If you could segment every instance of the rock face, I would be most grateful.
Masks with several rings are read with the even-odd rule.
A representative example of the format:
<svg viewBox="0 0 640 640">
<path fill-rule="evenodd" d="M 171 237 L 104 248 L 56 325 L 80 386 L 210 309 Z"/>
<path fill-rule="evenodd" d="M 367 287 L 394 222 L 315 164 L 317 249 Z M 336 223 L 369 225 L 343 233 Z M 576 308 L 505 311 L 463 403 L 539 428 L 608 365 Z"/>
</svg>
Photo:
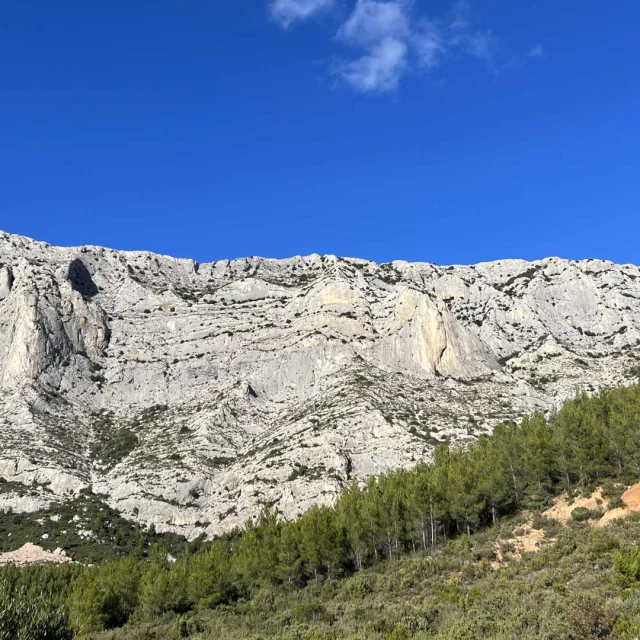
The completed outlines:
<svg viewBox="0 0 640 640">
<path fill-rule="evenodd" d="M 140 252 L 126 253 L 96 247 L 58 248 L 0 232 L 0 478 L 0 506 L 30 511 L 90 489 L 129 518 L 192 537 L 204 531 L 210 535 L 243 523 L 270 502 L 291 518 L 315 503 L 330 503 L 350 477 L 360 479 L 428 457 L 439 440 L 467 440 L 492 429 L 501 419 L 537 409 L 548 411 L 577 390 L 634 381 L 640 371 L 640 268 L 594 260 L 578 262 L 553 258 L 531 263 L 517 260 L 453 267 L 401 262 L 379 265 L 368 261 L 315 255 L 278 261 L 254 258 L 203 264 Z"/>
<path fill-rule="evenodd" d="M 3 300 L 10 294 L 13 283 L 13 274 L 10 268 L 4 265 L 0 265 L 0 300 Z"/>
</svg>

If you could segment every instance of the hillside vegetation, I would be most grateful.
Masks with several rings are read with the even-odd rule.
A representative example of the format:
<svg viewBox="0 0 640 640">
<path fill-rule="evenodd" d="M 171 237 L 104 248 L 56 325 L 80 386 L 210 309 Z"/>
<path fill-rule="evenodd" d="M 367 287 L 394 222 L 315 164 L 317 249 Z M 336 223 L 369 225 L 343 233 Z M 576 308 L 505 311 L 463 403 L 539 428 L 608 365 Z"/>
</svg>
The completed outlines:
<svg viewBox="0 0 640 640">
<path fill-rule="evenodd" d="M 155 545 L 148 558 L 127 557 L 85 568 L 7 570 L 0 572 L 0 638 L 68 638 L 78 636 L 115 640 L 153 638 L 290 638 L 314 640 L 341 638 L 636 638 L 640 632 L 640 551 L 636 545 L 640 532 L 640 519 L 635 515 L 604 528 L 591 528 L 588 522 L 601 516 L 603 510 L 575 511 L 567 528 L 540 515 L 559 493 L 590 495 L 598 486 L 609 507 L 619 506 L 623 488 L 640 481 L 640 385 L 575 397 L 548 420 L 540 413 L 501 426 L 465 450 L 438 447 L 432 462 L 419 464 L 414 470 L 387 473 L 361 486 L 354 482 L 345 488 L 334 508 L 314 507 L 296 521 L 286 523 L 270 508 L 242 532 L 217 539 L 195 553 L 187 545 L 174 563 L 165 549 Z M 525 524 L 543 533 L 540 551 L 497 565 L 498 554 L 509 557 L 511 542 Z"/>
</svg>

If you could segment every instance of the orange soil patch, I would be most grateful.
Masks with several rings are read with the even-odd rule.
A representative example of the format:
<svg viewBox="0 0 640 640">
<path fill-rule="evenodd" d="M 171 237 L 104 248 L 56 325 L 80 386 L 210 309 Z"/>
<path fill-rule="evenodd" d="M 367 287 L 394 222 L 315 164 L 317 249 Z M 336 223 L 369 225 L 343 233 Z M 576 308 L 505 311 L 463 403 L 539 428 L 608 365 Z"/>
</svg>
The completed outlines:
<svg viewBox="0 0 640 640">
<path fill-rule="evenodd" d="M 590 520 L 589 522 L 592 526 L 603 527 L 618 519 L 623 518 L 633 512 L 640 511 L 640 482 L 630 488 L 621 496 L 625 506 L 611 510 L 608 509 L 608 501 L 602 498 L 601 488 L 596 489 L 590 498 L 575 498 L 570 504 L 566 492 L 555 499 L 552 507 L 541 514 L 550 519 L 554 519 L 566 525 L 571 518 L 572 511 L 578 507 L 584 507 L 590 509 L 601 508 L 604 513 L 603 517 L 598 520 Z"/>
<path fill-rule="evenodd" d="M 640 483 L 629 488 L 622 496 L 622 500 L 626 506 L 607 511 L 605 514 L 600 520 L 595 523 L 595 526 L 602 527 L 617 519 L 623 518 L 630 514 L 631 512 L 640 511 Z"/>
<path fill-rule="evenodd" d="M 600 508 L 604 513 L 603 517 L 598 520 L 588 520 L 591 526 L 603 527 L 618 519 L 623 518 L 633 512 L 640 511 L 640 483 L 629 488 L 622 496 L 625 507 L 608 510 L 608 500 L 603 498 L 601 488 L 597 488 L 589 498 L 577 497 L 570 504 L 566 493 L 555 498 L 553 506 L 541 514 L 546 518 L 556 520 L 565 525 L 571 520 L 572 511 L 578 507 L 593 509 Z M 495 569 L 505 566 L 509 560 L 520 560 L 525 552 L 535 552 L 546 546 L 555 542 L 555 538 L 546 539 L 544 530 L 533 529 L 531 520 L 517 529 L 518 534 L 507 540 L 500 540 L 493 546 L 496 560 L 490 564 Z M 508 551 L 502 551 L 507 546 L 514 550 Z"/>
<path fill-rule="evenodd" d="M 498 541 L 494 546 L 494 551 L 496 560 L 490 564 L 495 570 L 506 565 L 508 560 L 521 560 L 523 553 L 535 552 L 546 546 L 555 542 L 555 539 L 545 539 L 545 533 L 543 529 L 533 529 L 531 522 L 527 522 L 517 529 L 512 538 Z M 505 552 L 502 547 L 507 544 L 514 550 Z"/>
<path fill-rule="evenodd" d="M 566 525 L 571 518 L 571 514 L 574 509 L 578 507 L 582 507 L 590 509 L 594 509 L 599 507 L 606 511 L 607 507 L 607 501 L 602 498 L 601 488 L 597 488 L 588 499 L 580 497 L 576 498 L 569 504 L 568 498 L 566 492 L 556 498 L 552 507 L 541 514 L 547 518 L 556 520 Z"/>
</svg>

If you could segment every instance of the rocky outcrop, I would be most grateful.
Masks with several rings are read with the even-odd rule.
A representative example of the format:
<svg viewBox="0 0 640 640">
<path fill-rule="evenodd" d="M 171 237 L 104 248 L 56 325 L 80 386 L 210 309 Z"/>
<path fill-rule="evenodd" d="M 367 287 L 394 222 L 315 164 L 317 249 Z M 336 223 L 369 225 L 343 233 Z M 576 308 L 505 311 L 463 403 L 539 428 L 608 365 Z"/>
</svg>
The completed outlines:
<svg viewBox="0 0 640 640">
<path fill-rule="evenodd" d="M 11 291 L 13 284 L 13 273 L 9 266 L 4 265 L 0 265 L 0 301 L 4 300 L 8 296 Z"/>
<path fill-rule="evenodd" d="M 62 549 L 57 549 L 52 552 L 45 551 L 42 547 L 29 543 L 27 543 L 14 552 L 0 553 L 0 567 L 11 565 L 16 566 L 27 566 L 49 564 L 68 564 L 73 562 Z"/>
<path fill-rule="evenodd" d="M 0 232 L 0 479 L 0 504 L 24 510 L 73 497 L 89 488 L 129 518 L 190 536 L 227 530 L 244 522 L 269 502 L 290 518 L 316 503 L 331 503 L 346 481 L 413 464 L 442 440 L 464 441 L 490 431 L 499 420 L 536 409 L 549 410 L 576 391 L 635 380 L 640 372 L 640 270 L 635 266 L 592 260 L 578 262 L 553 258 L 531 263 L 516 260 L 452 267 L 402 262 L 380 265 L 367 261 L 315 255 L 278 261 L 254 258 L 203 264 L 140 252 L 119 252 L 97 247 L 58 248 Z"/>
</svg>

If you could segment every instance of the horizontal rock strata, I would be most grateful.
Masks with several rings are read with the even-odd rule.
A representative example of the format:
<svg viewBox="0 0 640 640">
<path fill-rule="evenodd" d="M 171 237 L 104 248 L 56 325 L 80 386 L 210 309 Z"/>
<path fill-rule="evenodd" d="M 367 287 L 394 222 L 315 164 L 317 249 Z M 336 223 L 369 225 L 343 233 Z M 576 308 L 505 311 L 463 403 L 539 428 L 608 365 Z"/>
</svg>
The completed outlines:
<svg viewBox="0 0 640 640">
<path fill-rule="evenodd" d="M 598 260 L 570 261 L 553 258 L 535 262 L 508 260 L 465 267 L 399 262 L 379 265 L 369 261 L 315 255 L 281 260 L 252 258 L 204 264 L 141 252 L 122 252 L 97 247 L 59 248 L 0 231 L 0 507 L 31 512 L 90 490 L 131 519 L 191 537 L 230 530 L 270 503 L 292 518 L 316 503 L 330 503 L 350 478 L 360 479 L 428 457 L 439 441 L 465 441 L 490 431 L 501 419 L 538 409 L 548 411 L 576 392 L 636 380 L 640 371 L 640 269 Z"/>
</svg>

